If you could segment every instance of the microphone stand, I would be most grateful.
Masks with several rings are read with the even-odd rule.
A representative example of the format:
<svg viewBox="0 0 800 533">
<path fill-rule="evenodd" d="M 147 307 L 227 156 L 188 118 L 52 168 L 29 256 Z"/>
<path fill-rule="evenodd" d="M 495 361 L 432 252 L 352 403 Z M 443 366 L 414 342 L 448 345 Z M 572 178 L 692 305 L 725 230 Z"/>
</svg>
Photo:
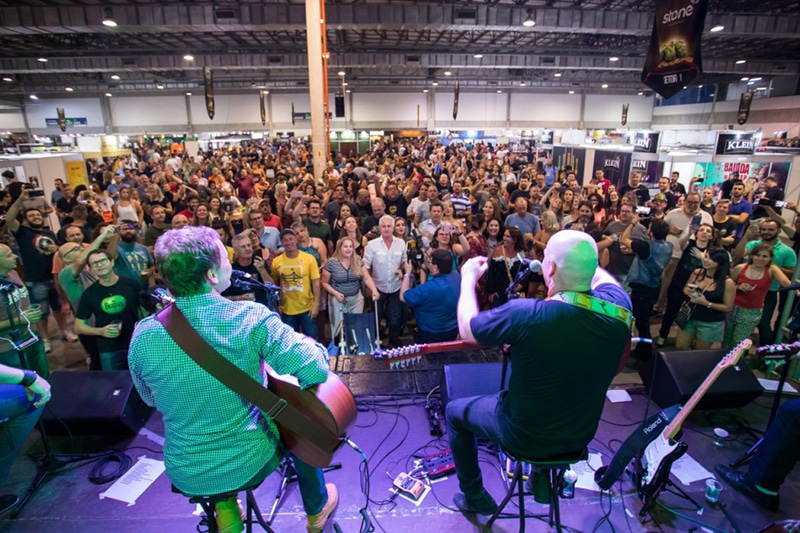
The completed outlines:
<svg viewBox="0 0 800 533">
<path fill-rule="evenodd" d="M 44 449 L 44 455 L 38 459 L 39 464 L 36 477 L 32 481 L 25 493 L 19 501 L 10 516 L 15 519 L 22 511 L 30 499 L 47 478 L 58 473 L 58 469 L 70 463 L 86 459 L 88 455 L 79 455 L 59 456 L 66 459 L 57 459 L 52 450 L 43 422 L 40 417 L 37 423 L 37 427 L 40 433 Z M 21 369 L 31 370 L 25 351 L 27 349 L 40 341 L 39 337 L 31 331 L 31 337 L 24 340 L 18 327 L 20 323 L 15 318 L 15 314 L 19 315 L 18 308 L 11 298 L 11 294 L 19 287 L 8 279 L 1 279 L 0 284 L 0 292 L 9 323 L 10 342 L 17 351 Z"/>
<path fill-rule="evenodd" d="M 275 302 L 279 301 L 279 294 L 280 288 L 273 284 L 263 282 L 254 276 L 250 275 L 248 278 L 238 277 L 232 277 L 231 280 L 234 285 L 245 290 L 250 290 L 253 286 L 266 292 L 267 297 L 267 307 L 273 311 L 278 312 L 278 308 Z"/>
</svg>

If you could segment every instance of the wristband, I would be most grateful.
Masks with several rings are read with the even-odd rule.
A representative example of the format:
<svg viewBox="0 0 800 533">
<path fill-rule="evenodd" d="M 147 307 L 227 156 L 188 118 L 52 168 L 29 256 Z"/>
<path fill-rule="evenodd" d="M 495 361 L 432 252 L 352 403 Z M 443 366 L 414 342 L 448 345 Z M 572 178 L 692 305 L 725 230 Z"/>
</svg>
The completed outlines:
<svg viewBox="0 0 800 533">
<path fill-rule="evenodd" d="M 23 377 L 19 384 L 26 388 L 29 387 L 35 383 L 38 377 L 37 373 L 32 370 L 23 370 Z"/>
</svg>

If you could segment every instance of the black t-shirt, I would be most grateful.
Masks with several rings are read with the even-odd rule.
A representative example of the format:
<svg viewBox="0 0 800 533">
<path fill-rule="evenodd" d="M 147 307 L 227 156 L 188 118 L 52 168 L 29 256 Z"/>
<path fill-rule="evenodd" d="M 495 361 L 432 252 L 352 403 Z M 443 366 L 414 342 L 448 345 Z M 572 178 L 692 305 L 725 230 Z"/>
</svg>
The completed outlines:
<svg viewBox="0 0 800 533">
<path fill-rule="evenodd" d="M 69 225 L 65 225 L 64 227 L 60 228 L 57 234 L 57 242 L 60 246 L 66 242 L 66 231 Z M 79 226 L 84 235 L 83 242 L 88 244 L 92 242 L 91 235 L 91 229 L 87 225 Z"/>
<path fill-rule="evenodd" d="M 395 200 L 391 200 L 388 196 L 384 196 L 383 199 L 385 203 L 385 213 L 395 217 L 406 218 L 409 204 L 405 196 L 399 195 Z"/>
<path fill-rule="evenodd" d="M 637 198 L 637 206 L 644 206 L 650 200 L 650 196 L 648 188 L 644 184 L 640 184 L 636 189 L 633 188 L 627 183 L 621 187 L 620 186 L 619 193 L 621 197 L 630 192 L 633 191 Z"/>
<path fill-rule="evenodd" d="M 56 208 L 60 211 L 64 213 L 71 213 L 74 207 L 79 205 L 78 199 L 74 197 L 69 200 L 63 197 L 56 202 Z"/>
<path fill-rule="evenodd" d="M 138 317 L 139 282 L 120 276 L 117 282 L 110 286 L 102 286 L 99 281 L 89 286 L 82 295 L 75 315 L 77 319 L 87 320 L 93 316 L 95 317 L 95 327 L 103 327 L 116 320 L 122 320 L 121 334 L 116 338 L 96 337 L 98 348 L 101 353 L 127 349 Z"/>
<path fill-rule="evenodd" d="M 502 415 L 499 421 L 503 441 L 512 451 L 523 452 L 528 456 L 542 457 L 579 450 L 587 444 L 595 434 L 605 400 L 605 394 L 616 372 L 629 336 L 628 328 L 623 321 L 560 301 L 528 299 L 518 299 L 492 310 L 481 313 L 469 323 L 478 343 L 489 346 L 510 343 L 512 368 L 508 390 L 501 399 Z M 620 286 L 608 283 L 598 286 L 590 295 L 631 310 L 631 300 Z"/>
<path fill-rule="evenodd" d="M 239 296 L 250 293 L 254 293 L 256 301 L 265 305 L 267 305 L 267 297 L 266 292 L 261 288 L 251 287 L 249 291 L 237 286 L 232 283 L 229 288 L 222 292 L 222 296 L 226 297 L 235 296 Z M 261 276 L 253 263 L 247 266 L 243 266 L 238 263 L 238 261 L 232 262 L 232 268 L 235 270 L 239 270 L 250 274 L 255 278 L 263 282 L 265 281 Z"/>
<path fill-rule="evenodd" d="M 733 220 L 731 218 L 727 218 L 725 222 L 719 222 L 714 219 L 713 226 L 717 231 L 720 238 L 725 238 L 731 236 L 736 236 L 737 228 L 737 223 Z"/>
<path fill-rule="evenodd" d="M 57 245 L 57 237 L 51 230 L 44 228 L 38 230 L 22 225 L 17 231 L 13 232 L 18 245 L 23 266 L 25 270 L 25 282 L 40 282 L 53 281 L 52 266 L 54 252 L 48 250 L 49 245 Z"/>
</svg>

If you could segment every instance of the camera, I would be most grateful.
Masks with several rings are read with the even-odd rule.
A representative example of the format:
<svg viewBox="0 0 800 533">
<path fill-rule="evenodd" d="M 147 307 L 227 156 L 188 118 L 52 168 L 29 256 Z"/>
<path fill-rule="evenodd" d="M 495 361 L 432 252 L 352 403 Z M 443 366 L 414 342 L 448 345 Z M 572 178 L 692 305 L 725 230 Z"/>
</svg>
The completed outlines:
<svg viewBox="0 0 800 533">
<path fill-rule="evenodd" d="M 424 254 L 423 250 L 424 248 L 421 237 L 417 232 L 416 229 L 412 229 L 411 234 L 412 239 L 407 244 L 407 258 L 415 268 L 421 268 L 424 261 Z"/>
</svg>

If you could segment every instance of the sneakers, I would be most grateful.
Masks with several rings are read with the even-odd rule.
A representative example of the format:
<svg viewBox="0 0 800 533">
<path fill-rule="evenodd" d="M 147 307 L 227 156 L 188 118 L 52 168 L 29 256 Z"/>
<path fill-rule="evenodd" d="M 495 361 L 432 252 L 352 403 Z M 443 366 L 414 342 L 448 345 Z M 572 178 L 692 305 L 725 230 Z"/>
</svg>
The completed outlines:
<svg viewBox="0 0 800 533">
<path fill-rule="evenodd" d="M 44 343 L 45 353 L 51 353 L 52 349 L 49 339 L 42 339 L 43 345 Z"/>
<path fill-rule="evenodd" d="M 244 529 L 243 517 L 244 513 L 235 495 L 227 500 L 215 504 L 215 510 L 216 522 L 220 533 L 241 533 Z"/>
<path fill-rule="evenodd" d="M 493 515 L 498 507 L 496 502 L 490 494 L 484 489 L 479 497 L 475 498 L 468 498 L 464 493 L 456 493 L 453 499 L 454 503 L 461 513 L 468 514 Z"/>
<path fill-rule="evenodd" d="M 334 512 L 338 504 L 338 492 L 336 486 L 329 482 L 325 487 L 326 487 L 328 499 L 320 512 L 314 515 L 308 515 L 306 527 L 308 533 L 320 533 L 324 528 L 330 515 Z"/>
<path fill-rule="evenodd" d="M 746 496 L 768 510 L 774 512 L 778 510 L 779 502 L 779 496 L 767 494 L 757 488 L 755 482 L 751 479 L 747 473 L 737 471 L 725 465 L 717 464 L 715 470 L 725 482 L 738 492 Z"/>
<path fill-rule="evenodd" d="M 77 335 L 70 331 L 65 331 L 67 332 L 63 332 L 61 337 L 63 341 L 73 343 L 78 341 L 79 340 Z"/>
<path fill-rule="evenodd" d="M 19 499 L 16 495 L 8 494 L 0 495 L 0 516 L 11 510 L 19 503 Z"/>
</svg>

